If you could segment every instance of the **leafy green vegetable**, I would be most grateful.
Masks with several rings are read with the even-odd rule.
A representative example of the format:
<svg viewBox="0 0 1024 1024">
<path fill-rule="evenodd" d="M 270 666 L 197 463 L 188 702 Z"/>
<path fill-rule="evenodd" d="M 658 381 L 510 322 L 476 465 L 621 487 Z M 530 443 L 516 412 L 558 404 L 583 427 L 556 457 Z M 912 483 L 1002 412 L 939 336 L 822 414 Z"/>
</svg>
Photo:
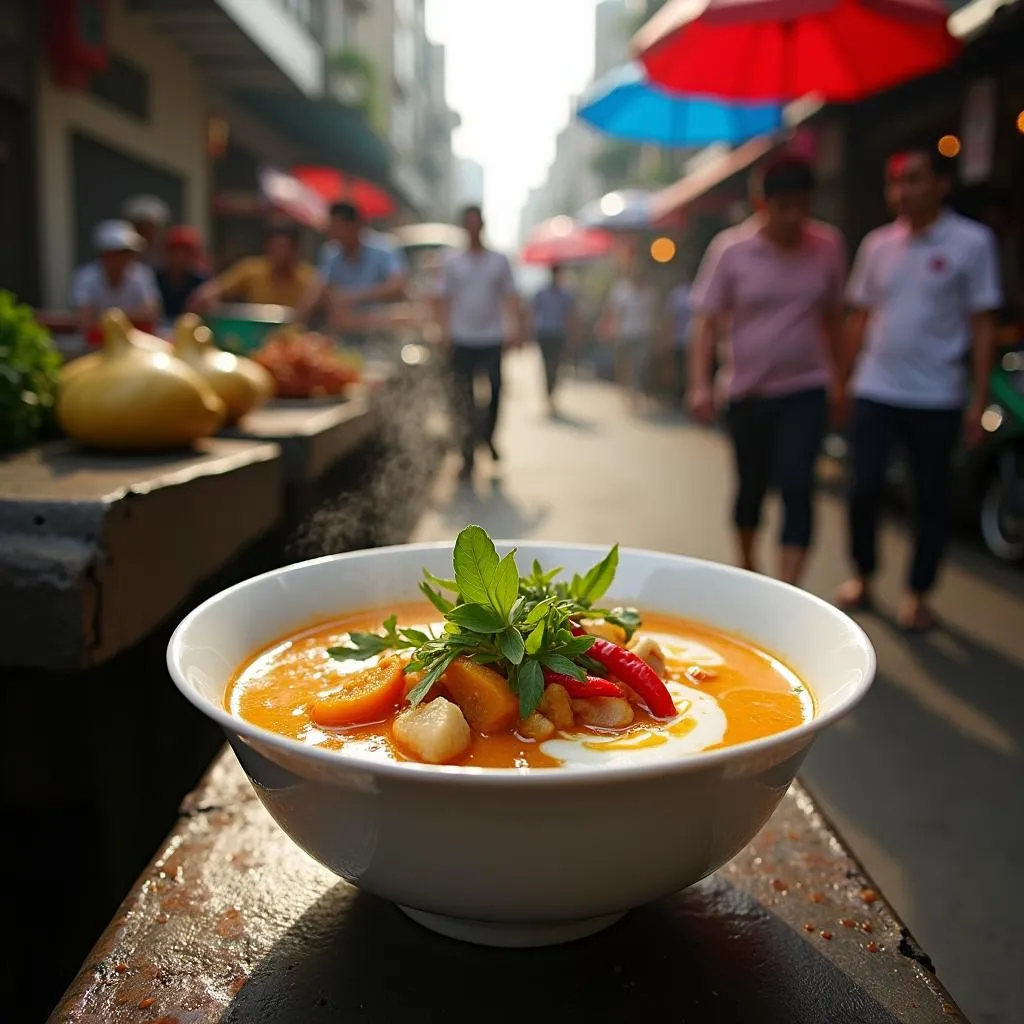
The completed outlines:
<svg viewBox="0 0 1024 1024">
<path fill-rule="evenodd" d="M 10 292 L 0 290 L 0 451 L 16 450 L 30 445 L 53 430 L 62 359 L 47 331 L 39 325 L 29 307 L 18 303 Z"/>
<path fill-rule="evenodd" d="M 588 667 L 586 653 L 594 643 L 594 637 L 574 635 L 573 620 L 584 617 L 616 622 L 631 635 L 641 622 L 634 609 L 597 610 L 592 607 L 611 588 L 618 565 L 617 545 L 596 566 L 567 583 L 557 581 L 561 569 L 545 571 L 535 560 L 530 575 L 521 578 L 513 550 L 500 559 L 491 539 L 481 527 L 468 526 L 457 536 L 453 558 L 454 580 L 441 579 L 425 570 L 420 590 L 444 617 L 443 631 L 436 637 L 416 629 L 398 628 L 395 615 L 386 621 L 380 634 L 353 632 L 345 645 L 329 649 L 329 654 L 337 660 L 366 660 L 389 650 L 411 650 L 410 670 L 424 674 L 407 698 L 414 707 L 425 699 L 455 659 L 461 657 L 495 667 L 507 677 L 510 690 L 518 696 L 521 718 L 528 718 L 538 707 L 544 691 L 544 668 L 583 680 Z"/>
<path fill-rule="evenodd" d="M 498 562 L 498 557 L 492 541 L 481 527 L 471 526 L 464 529 L 458 537 L 454 552 L 454 560 L 455 579 L 459 592 L 464 600 L 484 604 L 491 600 L 490 588 L 495 579 Z"/>
</svg>

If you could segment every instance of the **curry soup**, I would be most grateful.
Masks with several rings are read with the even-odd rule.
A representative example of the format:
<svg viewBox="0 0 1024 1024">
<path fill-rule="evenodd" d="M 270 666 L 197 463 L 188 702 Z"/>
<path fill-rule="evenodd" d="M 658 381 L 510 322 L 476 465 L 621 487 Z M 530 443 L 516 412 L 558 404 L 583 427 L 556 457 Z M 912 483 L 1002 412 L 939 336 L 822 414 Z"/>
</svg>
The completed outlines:
<svg viewBox="0 0 1024 1024">
<path fill-rule="evenodd" d="M 525 720 L 518 715 L 519 704 L 500 668 L 459 659 L 444 672 L 423 702 L 410 708 L 408 695 L 424 673 L 408 670 L 409 655 L 387 651 L 354 661 L 331 656 L 354 637 L 376 631 L 393 614 L 398 624 L 430 637 L 441 635 L 443 624 L 433 606 L 423 603 L 363 612 L 313 627 L 277 641 L 252 656 L 240 667 L 225 694 L 228 711 L 269 731 L 318 747 L 389 761 L 408 760 L 491 768 L 556 768 L 560 766 L 663 760 L 759 739 L 794 727 L 814 717 L 811 693 L 789 667 L 749 643 L 707 625 L 654 613 L 644 614 L 641 628 L 627 641 L 621 629 L 606 622 L 580 623 L 577 633 L 594 633 L 615 654 L 625 652 L 650 667 L 669 693 L 672 705 L 655 717 L 649 700 L 629 686 L 626 661 L 620 675 L 607 670 L 581 683 L 545 669 L 543 695 Z"/>
</svg>

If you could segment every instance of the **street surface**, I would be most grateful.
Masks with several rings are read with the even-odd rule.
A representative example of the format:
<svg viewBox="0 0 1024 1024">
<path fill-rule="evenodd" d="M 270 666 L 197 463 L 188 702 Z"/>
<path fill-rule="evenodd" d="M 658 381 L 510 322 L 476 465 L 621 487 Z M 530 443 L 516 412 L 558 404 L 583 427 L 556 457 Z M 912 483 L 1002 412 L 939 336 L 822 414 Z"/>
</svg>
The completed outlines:
<svg viewBox="0 0 1024 1024">
<path fill-rule="evenodd" d="M 884 566 L 877 591 L 880 613 L 860 617 L 879 654 L 880 674 L 872 693 L 848 719 L 819 740 L 801 776 L 934 962 L 938 973 L 974 1024 L 1020 1024 L 1024 1010 L 1022 959 L 1024 808 L 1021 749 L 1024 735 L 1024 574 L 995 564 L 967 539 L 955 545 L 935 604 L 945 627 L 926 638 L 907 638 L 892 623 L 908 549 L 903 532 L 896 523 L 886 531 L 882 547 Z M 726 561 L 732 557 L 728 519 L 732 485 L 730 451 L 718 434 L 688 425 L 677 412 L 632 418 L 614 388 L 597 382 L 566 381 L 558 420 L 548 419 L 542 398 L 540 361 L 531 350 L 506 360 L 506 398 L 497 442 L 504 458 L 497 467 L 481 456 L 473 489 L 457 484 L 458 459 L 447 462 L 413 540 L 451 539 L 466 522 L 479 523 L 494 537 L 619 543 Z M 828 598 L 847 573 L 843 506 L 834 497 L 822 497 L 809 589 Z M 776 520 L 772 507 L 764 539 L 774 536 Z"/>
</svg>

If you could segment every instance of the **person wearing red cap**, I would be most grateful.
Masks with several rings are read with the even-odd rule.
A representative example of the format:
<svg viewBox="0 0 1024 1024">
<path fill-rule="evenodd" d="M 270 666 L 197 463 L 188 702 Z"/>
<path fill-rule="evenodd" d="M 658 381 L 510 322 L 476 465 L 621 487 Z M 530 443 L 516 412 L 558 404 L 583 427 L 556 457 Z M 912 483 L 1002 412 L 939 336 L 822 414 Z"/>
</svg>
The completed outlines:
<svg viewBox="0 0 1024 1024">
<path fill-rule="evenodd" d="M 157 282 L 162 298 L 165 318 L 169 321 L 174 321 L 186 311 L 188 302 L 193 293 L 206 282 L 208 276 L 200 270 L 200 260 L 204 242 L 199 231 L 191 226 L 175 226 L 167 231 L 164 240 L 164 264 L 157 274 Z"/>
</svg>

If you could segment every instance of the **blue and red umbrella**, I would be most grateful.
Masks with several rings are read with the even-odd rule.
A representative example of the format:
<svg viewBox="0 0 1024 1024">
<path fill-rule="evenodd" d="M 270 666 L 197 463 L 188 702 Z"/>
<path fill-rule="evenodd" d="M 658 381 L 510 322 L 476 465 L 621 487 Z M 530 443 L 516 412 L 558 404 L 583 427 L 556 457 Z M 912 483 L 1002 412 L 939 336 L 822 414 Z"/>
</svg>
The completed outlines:
<svg viewBox="0 0 1024 1024">
<path fill-rule="evenodd" d="M 676 93 L 703 95 L 731 101 L 788 101 L 812 94 L 833 102 L 853 101 L 945 67 L 957 57 L 961 47 L 947 29 L 948 9 L 942 0 L 704 0 L 671 0 L 634 36 L 633 49 L 652 80 Z"/>
<path fill-rule="evenodd" d="M 605 133 L 617 138 L 672 147 L 702 146 L 718 142 L 737 145 L 753 137 L 778 130 L 783 124 L 783 106 L 777 102 L 727 102 L 703 96 L 680 95 L 651 82 L 641 64 L 629 63 L 613 70 L 596 82 L 580 100 L 576 113 L 578 118 Z"/>
</svg>

